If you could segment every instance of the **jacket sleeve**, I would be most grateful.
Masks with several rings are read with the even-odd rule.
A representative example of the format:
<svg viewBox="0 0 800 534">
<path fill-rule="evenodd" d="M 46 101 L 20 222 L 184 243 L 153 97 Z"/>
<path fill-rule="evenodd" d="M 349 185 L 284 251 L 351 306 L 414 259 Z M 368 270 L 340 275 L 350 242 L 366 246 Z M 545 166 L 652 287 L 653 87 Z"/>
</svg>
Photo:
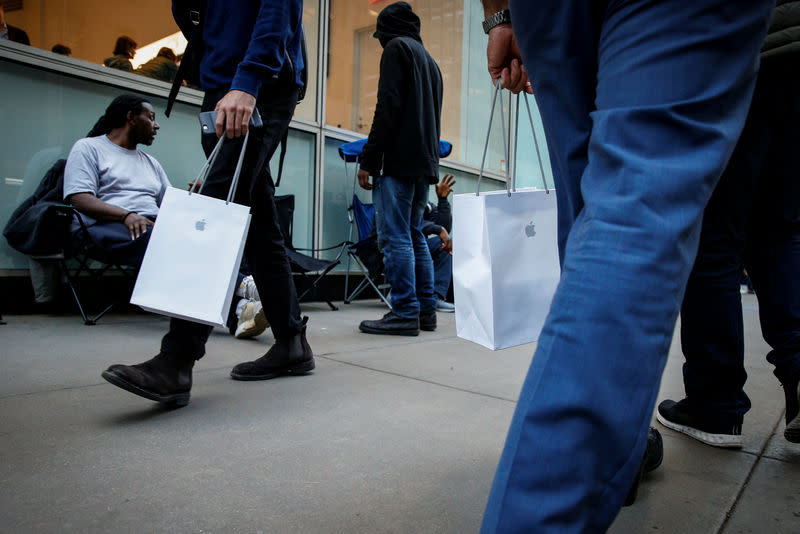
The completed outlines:
<svg viewBox="0 0 800 534">
<path fill-rule="evenodd" d="M 369 136 L 367 142 L 362 151 L 360 167 L 374 176 L 379 176 L 382 166 L 383 155 L 391 137 L 405 98 L 411 65 L 410 53 L 398 37 L 388 42 L 381 57 L 377 102 Z"/>
<path fill-rule="evenodd" d="M 262 0 L 247 50 L 243 59 L 239 64 L 230 88 L 243 91 L 257 97 L 264 79 L 272 76 L 281 72 L 285 62 L 287 45 L 290 35 L 290 28 L 298 28 L 302 15 L 302 4 L 300 0 Z"/>
<path fill-rule="evenodd" d="M 452 232 L 452 215 L 451 206 L 447 198 L 439 197 L 437 211 L 436 222 L 447 230 L 448 234 Z"/>
</svg>

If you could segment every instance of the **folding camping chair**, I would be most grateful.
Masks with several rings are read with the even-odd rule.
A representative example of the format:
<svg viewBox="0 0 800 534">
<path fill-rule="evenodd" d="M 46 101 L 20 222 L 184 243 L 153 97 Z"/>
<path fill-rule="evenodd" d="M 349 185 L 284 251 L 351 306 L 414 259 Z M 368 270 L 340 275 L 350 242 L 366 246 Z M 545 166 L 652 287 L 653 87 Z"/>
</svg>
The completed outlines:
<svg viewBox="0 0 800 534">
<path fill-rule="evenodd" d="M 11 216 L 3 232 L 10 245 L 33 260 L 46 264 L 54 264 L 66 281 L 85 325 L 92 325 L 113 307 L 113 302 L 92 318 L 88 316 L 78 290 L 79 280 L 87 278 L 82 274 L 88 274 L 93 283 L 114 267 L 133 280 L 135 270 L 123 267 L 113 260 L 107 252 L 90 238 L 81 214 L 73 207 L 62 203 L 63 189 L 63 176 L 66 160 L 61 159 L 53 163 L 31 196 L 23 200 Z M 72 221 L 76 221 L 81 229 L 74 239 L 71 234 Z M 31 221 L 39 222 L 33 225 Z"/>
<path fill-rule="evenodd" d="M 283 235 L 285 248 L 288 256 L 292 272 L 301 276 L 308 284 L 304 291 L 298 295 L 298 301 L 302 300 L 310 291 L 316 289 L 320 281 L 335 267 L 341 262 L 341 257 L 348 243 L 343 242 L 331 247 L 319 249 L 295 249 L 292 239 L 293 233 L 293 216 L 295 204 L 295 195 L 283 195 L 274 197 L 275 203 L 278 214 L 279 224 Z M 338 254 L 331 260 L 319 259 L 301 252 L 318 252 L 336 249 L 340 248 Z M 324 300 L 334 312 L 337 308 L 330 300 Z M 315 277 L 309 276 L 309 273 L 315 273 Z"/>
<path fill-rule="evenodd" d="M 339 148 L 339 155 L 343 159 L 345 167 L 345 176 L 348 176 L 348 163 L 355 163 L 353 177 L 352 202 L 348 209 L 348 220 L 350 224 L 348 241 L 350 242 L 346 249 L 348 254 L 345 280 L 344 303 L 348 304 L 366 288 L 371 287 L 386 305 L 392 308 L 387 296 L 390 287 L 388 283 L 381 283 L 378 279 L 383 273 L 381 261 L 380 268 L 370 265 L 365 265 L 365 256 L 373 248 L 377 250 L 377 234 L 372 231 L 374 223 L 374 204 L 363 203 L 356 194 L 356 186 L 359 160 L 367 138 L 342 144 Z M 357 266 L 363 278 L 359 284 L 350 292 L 349 288 L 349 277 L 352 264 Z M 452 144 L 440 139 L 439 144 L 440 159 L 449 156 L 452 150 Z M 353 243 L 354 233 L 354 228 L 357 232 L 358 241 Z"/>
</svg>

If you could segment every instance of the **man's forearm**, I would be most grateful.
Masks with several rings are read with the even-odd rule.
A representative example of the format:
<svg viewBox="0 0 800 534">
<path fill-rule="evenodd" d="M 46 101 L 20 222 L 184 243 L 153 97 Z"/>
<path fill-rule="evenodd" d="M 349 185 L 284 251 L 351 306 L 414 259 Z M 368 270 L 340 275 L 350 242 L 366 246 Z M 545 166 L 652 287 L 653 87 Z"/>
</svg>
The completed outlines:
<svg viewBox="0 0 800 534">
<path fill-rule="evenodd" d="M 96 220 L 109 221 L 122 221 L 125 215 L 130 212 L 123 208 L 109 204 L 99 199 L 90 193 L 80 193 L 69 196 L 68 202 L 80 212 Z"/>
<path fill-rule="evenodd" d="M 509 4 L 508 0 L 481 0 L 483 5 L 485 17 L 488 17 L 496 13 L 509 8 Z"/>
</svg>

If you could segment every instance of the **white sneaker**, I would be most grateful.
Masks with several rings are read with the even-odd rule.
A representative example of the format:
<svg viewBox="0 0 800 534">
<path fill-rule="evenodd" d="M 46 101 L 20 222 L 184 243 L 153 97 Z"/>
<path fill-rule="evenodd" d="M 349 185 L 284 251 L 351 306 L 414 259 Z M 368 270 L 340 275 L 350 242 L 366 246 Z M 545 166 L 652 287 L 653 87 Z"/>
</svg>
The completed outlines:
<svg viewBox="0 0 800 534">
<path fill-rule="evenodd" d="M 246 276 L 242 281 L 238 287 L 236 294 L 241 297 L 250 300 L 256 301 L 260 301 L 260 297 L 253 278 L 252 276 Z"/>
<path fill-rule="evenodd" d="M 454 304 L 447 302 L 443 300 L 437 300 L 436 311 L 440 312 L 449 313 L 455 313 L 455 308 Z"/>
<path fill-rule="evenodd" d="M 249 300 L 245 305 L 238 320 L 236 331 L 234 335 L 238 339 L 243 339 L 255 337 L 261 334 L 269 327 L 269 323 L 266 318 L 260 301 Z"/>
</svg>

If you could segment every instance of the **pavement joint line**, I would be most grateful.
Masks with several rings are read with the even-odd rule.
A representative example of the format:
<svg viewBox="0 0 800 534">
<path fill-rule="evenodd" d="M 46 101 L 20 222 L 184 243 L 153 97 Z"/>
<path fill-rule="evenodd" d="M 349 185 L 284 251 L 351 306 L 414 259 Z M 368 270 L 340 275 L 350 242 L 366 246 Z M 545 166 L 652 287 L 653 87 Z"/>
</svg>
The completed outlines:
<svg viewBox="0 0 800 534">
<path fill-rule="evenodd" d="M 407 379 L 441 387 L 474 395 L 513 403 L 516 404 L 518 400 L 475 391 L 434 381 L 406 375 L 401 373 L 374 368 L 366 365 L 340 360 L 334 358 L 323 356 L 322 358 L 327 360 L 346 365 L 379 373 Z"/>
<path fill-rule="evenodd" d="M 779 417 L 773 426 L 769 436 L 762 445 L 760 450 L 757 454 L 749 453 L 754 455 L 756 458 L 739 490 L 736 495 L 731 505 L 726 512 L 723 520 L 715 534 L 724 534 L 726 528 L 743 497 L 744 493 L 749 486 L 756 469 L 764 457 L 765 453 L 775 434 L 781 421 L 782 417 Z"/>
</svg>

